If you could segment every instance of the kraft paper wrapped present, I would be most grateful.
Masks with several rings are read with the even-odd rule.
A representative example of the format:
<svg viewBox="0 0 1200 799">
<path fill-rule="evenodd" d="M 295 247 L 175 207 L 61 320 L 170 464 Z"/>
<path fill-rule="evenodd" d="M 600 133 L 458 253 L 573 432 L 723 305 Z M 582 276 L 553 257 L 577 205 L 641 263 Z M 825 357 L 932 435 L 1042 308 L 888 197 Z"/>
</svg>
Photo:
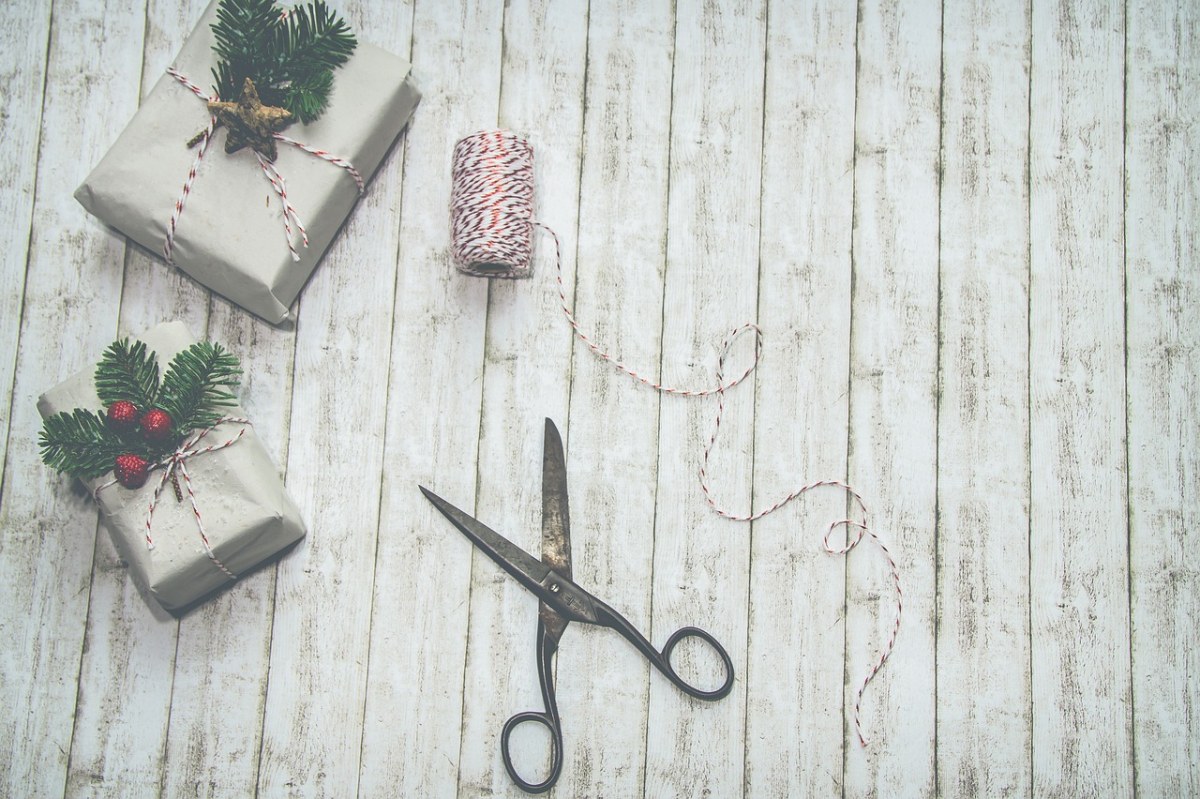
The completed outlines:
<svg viewBox="0 0 1200 799">
<path fill-rule="evenodd" d="M 205 101 L 170 74 L 163 75 L 113 146 L 74 193 L 86 210 L 161 257 L 177 202 L 184 202 L 174 233 L 170 261 L 204 285 L 274 324 L 288 319 L 290 307 L 359 198 L 359 186 L 349 171 L 298 147 L 280 142 L 274 167 L 284 182 L 288 199 L 307 231 L 308 247 L 303 246 L 300 232 L 293 223 L 290 239 L 300 260 L 292 260 L 281 199 L 249 146 L 230 155 L 224 152 L 226 129 L 219 125 L 184 198 L 184 188 L 201 145 L 189 146 L 189 140 L 208 127 L 210 116 Z M 361 41 L 351 58 L 335 72 L 333 92 L 324 115 L 311 124 L 292 123 L 281 134 L 349 163 L 368 182 L 408 121 L 420 97 L 407 61 Z M 206 94 L 212 94 L 214 1 L 188 37 L 172 67 Z"/>
<path fill-rule="evenodd" d="M 161 470 L 151 471 L 143 487 L 129 490 L 114 481 L 112 472 L 82 483 L 95 495 L 105 524 L 120 555 L 137 581 L 168 610 L 182 609 L 231 582 L 303 537 L 306 530 L 295 505 L 285 491 L 281 477 L 250 423 L 222 422 L 196 442 L 192 449 L 218 448 L 189 456 L 185 462 L 187 475 L 182 500 L 178 500 L 169 481 L 162 486 Z M 86 369 L 39 397 L 38 408 L 43 418 L 78 408 L 101 409 L 94 383 L 95 368 Z M 158 325 L 138 338 L 157 356 L 160 373 L 165 373 L 173 356 L 196 342 L 181 322 Z M 245 418 L 240 407 L 225 408 L 225 416 Z M 147 514 L 153 501 L 155 505 L 148 531 Z M 194 494 L 195 507 L 188 496 L 188 487 Z"/>
</svg>

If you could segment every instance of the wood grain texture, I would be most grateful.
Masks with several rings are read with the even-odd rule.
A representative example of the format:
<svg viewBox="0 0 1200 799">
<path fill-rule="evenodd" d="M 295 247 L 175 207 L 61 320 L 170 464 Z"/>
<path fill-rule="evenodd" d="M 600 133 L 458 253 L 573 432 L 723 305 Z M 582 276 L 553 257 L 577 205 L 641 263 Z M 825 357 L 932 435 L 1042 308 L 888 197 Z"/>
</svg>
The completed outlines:
<svg viewBox="0 0 1200 799">
<path fill-rule="evenodd" d="M 80 686 L 68 792 L 89 793 L 96 783 L 132 796 L 157 796 L 165 776 L 165 741 L 171 717 L 179 622 L 149 595 L 139 590 L 106 532 L 97 538 L 85 654 L 81 662 Z M 182 319 L 195 337 L 205 337 L 210 293 L 134 244 L 126 246 L 118 336 L 137 335 L 163 321 Z M 146 9 L 147 16 L 167 15 L 171 22 L 149 26 L 145 32 L 141 93 L 143 99 L 162 73 L 164 60 L 176 51 L 200 10 L 187 19 L 187 9 L 158 1 Z"/>
<path fill-rule="evenodd" d="M 185 615 L 180 621 L 170 702 L 171 714 L 164 755 L 162 796 L 235 797 L 244 795 L 257 779 L 272 636 L 276 565 L 270 564 L 241 577 L 232 587 Z M 205 307 L 208 337 L 234 351 L 242 362 L 243 374 L 238 393 L 240 404 L 254 424 L 256 433 L 281 473 L 286 462 L 295 342 L 294 330 L 273 327 L 216 295 L 211 295 Z M 158 2 L 148 17 L 148 38 L 163 37 L 162 68 L 173 58 L 180 29 L 189 30 L 207 4 L 201 0 L 185 0 L 177 5 Z M 147 53 L 147 71 L 160 61 Z M 128 292 L 123 307 L 129 305 Z"/>
<path fill-rule="evenodd" d="M 571 342 L 564 323 L 554 276 L 554 245 L 549 235 L 538 235 L 536 275 L 530 280 L 491 281 L 489 289 L 475 512 L 532 555 L 541 555 L 541 483 L 544 419 L 555 419 L 567 445 L 569 465 L 573 460 L 568 419 Z M 564 252 L 575 251 L 583 80 L 585 67 L 587 19 L 576 4 L 513 1 L 505 6 L 499 126 L 528 134 L 535 149 L 536 216 L 555 229 Z M 464 679 L 461 796 L 521 794 L 505 771 L 499 749 L 499 734 L 509 715 L 528 709 L 542 710 L 536 663 L 537 601 L 488 558 L 474 558 L 471 592 L 467 668 Z M 539 781 L 538 768 L 549 759 L 546 736 L 513 735 L 512 758 L 528 779 Z M 591 728 L 587 715 L 596 698 L 586 692 L 563 694 L 564 735 L 578 735 Z M 568 651 L 575 636 L 569 636 L 562 647 Z"/>
<path fill-rule="evenodd" d="M 308 536 L 279 564 L 258 787 L 259 794 L 297 796 L 355 795 L 359 781 L 381 498 L 388 377 L 399 237 L 394 217 L 401 198 L 400 161 L 394 148 L 308 284 L 300 302 L 288 452 L 289 488 L 308 526 Z M 340 6 L 352 28 L 363 33 L 378 29 L 392 48 L 407 52 L 411 6 L 397 3 L 382 9 L 348 1 Z"/>
<path fill-rule="evenodd" d="M 759 190 L 761 163 L 765 3 L 754 3 L 738 8 L 677 3 L 672 98 L 667 253 L 663 313 L 662 380 L 673 386 L 714 387 L 717 351 L 728 330 L 755 318 L 758 292 Z M 747 618 L 745 605 L 749 576 L 749 528 L 718 517 L 704 503 L 697 481 L 703 444 L 713 422 L 715 399 L 661 403 L 650 639 L 659 647 L 679 626 L 702 626 L 731 651 L 738 680 L 728 698 L 710 704 L 689 698 L 659 675 L 651 674 L 646 782 L 648 795 L 725 795 L 742 791 Z M 724 422 L 726 434 L 708 464 L 721 503 L 743 509 L 751 498 L 753 443 L 753 382 L 748 382 L 727 397 Z M 674 656 L 675 667 L 713 685 L 715 663 L 684 652 Z M 744 365 L 753 349 L 744 339 L 732 362 Z"/>
<path fill-rule="evenodd" d="M 0 411 L 0 487 L 4 486 L 6 456 L 26 272 L 29 257 L 43 92 L 45 85 L 50 18 L 50 4 L 25 3 L 7 10 L 8 20 L 0 29 L 0 93 L 4 100 L 4 112 L 0 114 L 0 140 L 5 142 L 7 156 L 0 164 L 0 218 L 9 222 L 8 244 L 0 254 Z"/>
<path fill-rule="evenodd" d="M 1126 366 L 1128 423 L 1130 571 L 1132 630 L 1134 789 L 1141 796 L 1185 796 L 1200 793 L 1200 732 L 1195 721 L 1200 705 L 1196 640 L 1200 639 L 1200 564 L 1196 552 L 1200 502 L 1200 434 L 1194 411 L 1200 404 L 1200 330 L 1195 309 L 1200 301 L 1200 277 L 1196 269 L 1200 240 L 1196 211 L 1200 203 L 1200 158 L 1197 153 L 1200 113 L 1192 88 L 1200 77 L 1200 15 L 1195 4 L 1130 3 L 1127 7 L 1125 114 L 1125 188 Z"/>
<path fill-rule="evenodd" d="M 185 615 L 180 621 L 170 702 L 171 714 L 166 745 L 162 794 L 166 796 L 235 797 L 244 795 L 257 778 L 272 636 L 277 565 L 270 564 L 241 577 L 232 587 Z M 287 461 L 294 331 L 277 329 L 213 295 L 208 320 L 208 337 L 227 346 L 239 356 L 244 372 L 238 392 L 240 404 L 254 424 L 255 431 L 281 473 Z"/>
<path fill-rule="evenodd" d="M 753 507 L 757 510 L 770 506 L 799 486 L 818 479 L 843 479 L 846 475 L 855 95 L 855 6 L 819 1 L 804 4 L 772 3 L 768 15 L 758 319 L 766 339 L 762 364 L 755 376 Z M 815 491 L 754 523 L 752 537 L 746 689 L 746 763 L 745 796 L 827 796 L 841 793 L 844 737 L 845 561 L 825 554 L 819 543 L 828 523 L 846 517 L 846 495 L 830 487 Z M 743 437 L 741 429 L 724 432 L 732 440 Z"/>
<path fill-rule="evenodd" d="M 947 795 L 1028 796 L 1031 790 L 1030 635 L 1028 615 L 1017 610 L 1029 606 L 1029 469 L 1028 346 L 1029 232 L 1028 131 L 1030 36 L 1028 11 L 982 3 L 945 6 L 942 58 L 942 175 L 940 201 L 940 395 L 938 425 L 937 773 L 939 791 Z"/>
<path fill-rule="evenodd" d="M 106 642 L 84 638 L 98 517 L 89 497 L 69 479 L 42 467 L 37 454 L 37 396 L 75 371 L 88 368 L 116 333 L 124 240 L 105 233 L 70 197 L 84 165 L 97 159 L 136 107 L 142 49 L 141 4 L 114 4 L 106 13 L 90 4 L 62 2 L 53 17 L 43 104 L 29 257 L 12 409 L 13 413 L 2 509 L 4 530 L 0 583 L 9 590 L 0 619 L 8 653 L 4 669 L 5 731 L 10 766 L 4 771 L 5 794 L 36 796 L 81 795 L 101 790 L 108 775 L 101 752 L 86 763 L 71 757 L 76 704 L 93 701 L 79 686 L 81 653 Z M 88 109 L 89 126 L 77 125 L 80 109 Z"/>
<path fill-rule="evenodd" d="M 1035 3 L 1033 13 L 1030 149 L 1031 282 L 1030 289 L 1031 515 L 1030 567 L 1033 716 L 1033 790 L 1046 796 L 1131 795 L 1133 788 L 1131 737 L 1126 448 L 1125 444 L 1123 202 L 1122 157 L 1124 13 L 1119 3 Z"/>
<path fill-rule="evenodd" d="M 602 347 L 638 370 L 656 376 L 660 359 L 666 231 L 674 16 L 671 2 L 616 1 L 589 4 L 588 55 L 580 171 L 578 246 L 567 258 L 575 263 L 574 280 L 568 284 L 575 316 Z M 570 481 L 575 580 L 615 607 L 643 632 L 651 629 L 651 597 L 660 396 L 592 355 L 581 342 L 573 343 L 568 469 Z M 610 632 L 579 627 L 568 632 L 558 660 L 558 688 L 564 716 L 566 757 L 559 795 L 627 796 L 654 795 L 655 786 L 645 785 L 649 684 L 658 679 L 640 653 Z M 560 319 L 557 336 L 567 329 Z"/>
<path fill-rule="evenodd" d="M 501 9 L 494 3 L 465 2 L 456 4 L 417 4 L 413 20 L 412 58 L 424 96 L 408 130 L 401 176 L 405 187 L 398 210 L 399 242 L 389 379 L 379 546 L 377 554 L 370 675 L 366 700 L 360 792 L 364 796 L 402 795 L 451 797 L 458 793 L 472 548 L 417 492 L 418 482 L 470 511 L 475 488 L 488 283 L 458 275 L 449 258 L 450 162 L 456 139 L 494 122 L 499 99 Z"/>
<path fill-rule="evenodd" d="M 935 687 L 937 420 L 940 70 L 941 6 L 934 2 L 866 3 L 859 6 L 851 343 L 849 481 L 865 496 L 873 528 L 894 551 L 905 590 L 904 617 L 894 655 L 863 698 L 862 717 L 865 735 L 876 742 L 868 748 L 847 743 L 845 789 L 847 795 L 920 796 L 934 792 Z M 867 543 L 847 562 L 846 697 L 849 705 L 888 636 L 895 616 L 895 598 L 884 559 Z"/>
<path fill-rule="evenodd" d="M 422 483 L 538 552 L 542 417 L 553 416 L 566 436 L 577 578 L 660 644 L 683 623 L 710 628 L 735 657 L 735 692 L 714 705 L 686 699 L 614 633 L 572 625 L 556 662 L 566 750 L 557 796 L 1188 796 L 1200 789 L 1197 707 L 1197 404 L 1197 13 L 1187 1 L 1033 0 L 1029 3 L 718 0 L 335 1 L 363 39 L 410 58 L 424 97 L 405 135 L 302 295 L 295 326 L 272 327 L 209 292 L 84 214 L 70 193 L 117 136 L 207 0 L 46 0 L 14 4 L 0 37 L 1 134 L 0 197 L 10 236 L 0 259 L 0 587 L 0 795 L 43 797 L 521 796 L 499 763 L 499 730 L 509 714 L 537 706 L 533 599 L 471 547 L 415 490 Z M 296 549 L 177 620 L 136 591 L 83 491 L 38 462 L 36 396 L 94 360 L 111 339 L 175 317 L 237 352 L 246 370 L 239 396 L 302 509 L 310 534 Z M 589 333 L 616 357 L 667 383 L 710 386 L 722 335 L 748 319 L 764 326 L 762 371 L 732 392 L 711 469 L 714 491 L 733 510 L 759 509 L 808 479 L 846 476 L 871 507 L 873 526 L 898 555 L 907 598 L 896 654 L 864 696 L 865 750 L 854 739 L 852 699 L 891 622 L 893 596 L 883 560 L 868 544 L 843 561 L 819 550 L 824 525 L 848 508 L 837 490 L 821 490 L 750 526 L 721 520 L 704 505 L 696 474 L 716 403 L 658 395 L 598 359 L 573 337 L 557 306 L 550 238 L 539 234 L 531 279 L 495 283 L 458 274 L 449 261 L 450 150 L 460 136 L 497 125 L 530 135 L 536 148 L 537 214 L 562 237 L 568 301 Z M 519 735 L 518 762 L 536 766 L 546 739 Z"/>
</svg>

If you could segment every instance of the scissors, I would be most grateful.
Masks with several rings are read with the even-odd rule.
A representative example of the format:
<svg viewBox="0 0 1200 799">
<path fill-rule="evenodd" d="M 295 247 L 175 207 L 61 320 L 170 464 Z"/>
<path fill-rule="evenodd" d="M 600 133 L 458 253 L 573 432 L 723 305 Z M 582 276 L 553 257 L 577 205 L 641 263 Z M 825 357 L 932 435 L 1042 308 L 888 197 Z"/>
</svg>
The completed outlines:
<svg viewBox="0 0 1200 799">
<path fill-rule="evenodd" d="M 705 630 L 689 626 L 678 629 L 670 636 L 660 652 L 624 616 L 573 582 L 572 575 L 566 469 L 561 435 L 551 420 L 546 418 L 543 463 L 542 498 L 542 559 L 538 560 L 468 514 L 421 486 L 424 496 L 475 545 L 540 599 L 537 632 L 537 664 L 545 712 L 529 711 L 518 713 L 507 720 L 501 732 L 501 755 L 507 771 L 514 783 L 527 793 L 542 793 L 553 787 L 562 771 L 563 741 L 557 705 L 552 662 L 565 629 L 571 620 L 613 629 L 635 646 L 652 665 L 687 695 L 712 702 L 728 695 L 734 682 L 733 664 L 725 649 Z M 509 742 L 513 730 L 526 721 L 544 725 L 551 734 L 551 761 L 549 775 L 544 781 L 535 783 L 524 780 L 517 772 L 510 757 Z M 724 683 L 711 691 L 692 685 L 677 674 L 669 659 L 677 644 L 687 638 L 699 638 L 715 651 L 724 665 Z"/>
</svg>

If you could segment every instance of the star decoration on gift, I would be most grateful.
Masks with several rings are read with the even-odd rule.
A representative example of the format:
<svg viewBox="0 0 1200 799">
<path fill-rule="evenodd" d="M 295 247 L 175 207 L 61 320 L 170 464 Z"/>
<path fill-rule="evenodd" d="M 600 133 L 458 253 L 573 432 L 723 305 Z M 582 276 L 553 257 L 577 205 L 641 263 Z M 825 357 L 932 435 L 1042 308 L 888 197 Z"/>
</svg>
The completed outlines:
<svg viewBox="0 0 1200 799">
<path fill-rule="evenodd" d="M 246 78 L 239 98 L 236 102 L 213 101 L 208 102 L 208 109 L 227 130 L 225 149 L 226 153 L 234 153 L 247 145 L 273 163 L 277 156 L 277 147 L 274 135 L 293 121 L 293 115 L 284 108 L 263 105 L 251 78 Z"/>
</svg>

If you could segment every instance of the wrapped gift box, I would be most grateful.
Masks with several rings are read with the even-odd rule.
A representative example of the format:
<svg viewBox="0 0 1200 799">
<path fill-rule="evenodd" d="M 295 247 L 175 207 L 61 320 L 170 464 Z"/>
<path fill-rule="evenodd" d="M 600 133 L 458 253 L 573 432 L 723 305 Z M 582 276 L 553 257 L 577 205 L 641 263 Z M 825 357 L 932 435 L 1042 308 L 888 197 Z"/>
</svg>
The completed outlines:
<svg viewBox="0 0 1200 799">
<path fill-rule="evenodd" d="M 287 196 L 307 230 L 309 245 L 302 247 L 298 230 L 291 237 L 300 259 L 294 262 L 284 230 L 282 205 L 249 146 L 230 155 L 224 152 L 226 130 L 219 126 L 197 170 L 173 237 L 172 262 L 201 283 L 274 324 L 287 319 L 292 304 L 358 199 L 359 187 L 348 171 L 295 146 L 280 142 L 275 168 L 285 181 Z M 164 73 L 114 145 L 74 194 L 87 210 L 159 256 L 163 254 L 169 224 L 200 147 L 188 147 L 189 140 L 208 126 L 210 116 L 205 102 L 174 77 Z M 407 61 L 361 41 L 350 60 L 335 72 L 333 92 L 324 115 L 309 125 L 293 124 L 282 132 L 288 137 L 347 161 L 368 181 L 405 125 L 420 98 Z M 212 91 L 214 1 L 185 42 L 173 67 L 207 94 Z"/>
<path fill-rule="evenodd" d="M 196 444 L 200 448 L 221 444 L 242 433 L 234 444 L 187 458 L 186 468 L 214 561 L 206 548 L 185 488 L 184 499 L 178 502 L 169 483 L 157 496 L 150 531 L 154 546 L 147 543 L 147 515 L 161 479 L 159 470 L 153 471 L 143 487 L 130 490 L 114 482 L 111 472 L 95 479 L 82 481 L 95 496 L 116 548 L 134 576 L 168 610 L 180 609 L 224 586 L 304 536 L 306 530 L 295 505 L 284 490 L 282 479 L 250 424 L 222 422 Z M 94 387 L 94 367 L 77 374 L 39 397 L 38 408 L 43 418 L 80 407 L 98 409 L 102 406 Z M 175 354 L 196 342 L 181 322 L 161 324 L 139 337 L 156 356 L 162 374 Z M 227 416 L 244 418 L 244 412 L 236 406 L 227 410 Z"/>
</svg>

